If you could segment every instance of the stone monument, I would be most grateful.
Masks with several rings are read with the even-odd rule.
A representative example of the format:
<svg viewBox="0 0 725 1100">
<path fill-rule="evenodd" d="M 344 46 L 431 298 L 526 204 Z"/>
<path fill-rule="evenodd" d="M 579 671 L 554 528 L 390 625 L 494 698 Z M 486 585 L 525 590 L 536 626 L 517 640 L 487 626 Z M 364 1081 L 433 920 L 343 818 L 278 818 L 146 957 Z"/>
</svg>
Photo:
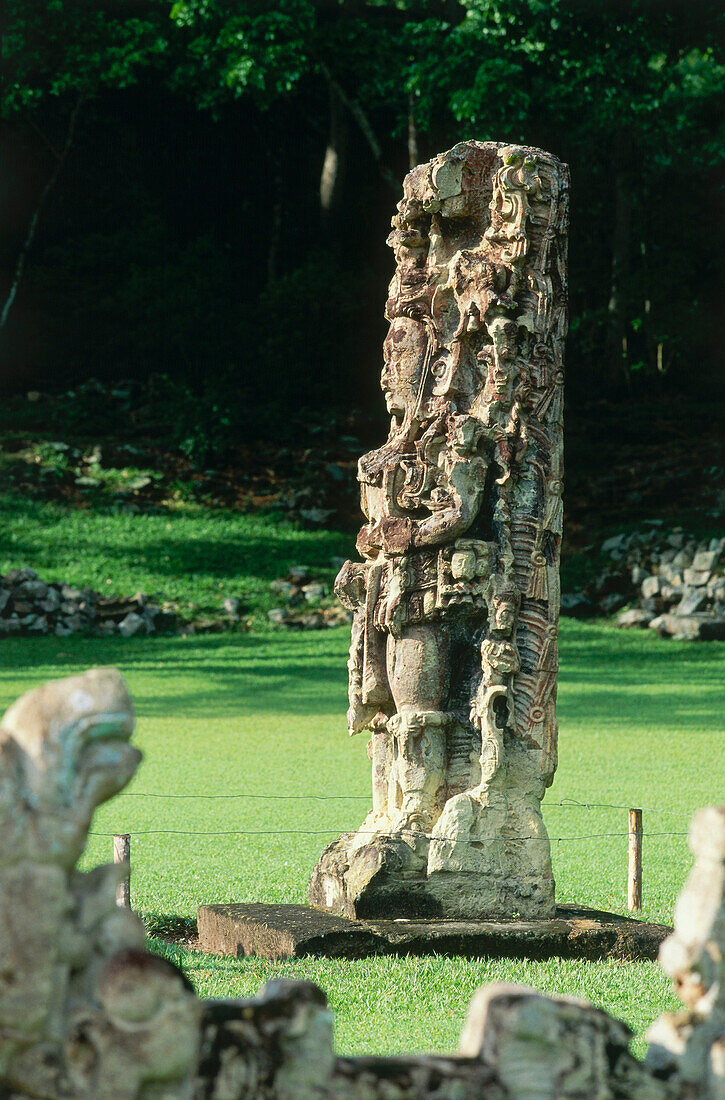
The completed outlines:
<svg viewBox="0 0 725 1100">
<path fill-rule="evenodd" d="M 467 141 L 408 173 L 389 239 L 397 263 L 385 311 L 390 327 L 384 343 L 381 384 L 391 419 L 388 440 L 359 461 L 362 508 L 366 519 L 356 542 L 362 561 L 346 563 L 336 581 L 336 593 L 354 615 L 349 665 L 349 733 L 371 731 L 372 809 L 357 832 L 343 835 L 322 853 L 309 885 L 312 905 L 346 917 L 549 918 L 556 912 L 550 847 L 539 806 L 556 770 L 557 728 L 555 711 L 562 499 L 563 346 L 567 325 L 566 255 L 569 169 L 552 155 L 537 149 L 504 143 Z"/>
</svg>

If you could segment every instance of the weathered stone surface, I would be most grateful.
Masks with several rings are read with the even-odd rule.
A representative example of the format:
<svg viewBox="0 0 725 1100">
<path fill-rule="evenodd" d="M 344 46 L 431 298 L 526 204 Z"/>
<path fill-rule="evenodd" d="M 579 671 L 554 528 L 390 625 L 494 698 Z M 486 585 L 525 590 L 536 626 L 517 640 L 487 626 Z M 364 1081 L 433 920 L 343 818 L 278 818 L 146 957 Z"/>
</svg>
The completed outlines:
<svg viewBox="0 0 725 1100">
<path fill-rule="evenodd" d="M 665 625 L 666 633 L 679 640 L 700 640 L 702 636 L 702 630 L 704 623 L 704 617 L 696 616 L 667 615 L 665 618 Z"/>
<path fill-rule="evenodd" d="M 193 1093 L 194 1100 L 345 1100 L 355 1100 L 353 1092 L 338 1091 L 334 1083 L 336 1060 L 333 1048 L 333 1018 L 323 991 L 308 981 L 272 980 L 256 998 L 247 1000 L 206 1002 L 204 1006 L 202 1059 Z"/>
<path fill-rule="evenodd" d="M 561 608 L 563 614 L 610 614 L 628 602 L 631 610 L 618 617 L 618 625 L 625 628 L 645 623 L 639 612 L 647 612 L 654 629 L 663 637 L 674 636 L 707 639 L 721 637 L 718 622 L 725 614 L 725 567 L 723 563 L 725 540 L 719 539 L 698 542 L 688 538 L 680 528 L 667 533 L 661 523 L 643 521 L 642 528 L 607 539 L 600 548 L 610 560 L 600 574 L 579 593 L 562 593 Z M 699 629 L 687 621 L 677 625 L 671 616 L 688 619 L 691 615 L 707 617 L 708 624 Z M 706 572 L 691 568 L 696 557 L 699 564 L 713 567 Z M 697 584 L 686 583 L 683 569 Z"/>
<path fill-rule="evenodd" d="M 668 616 L 664 614 L 660 614 L 649 620 L 648 628 L 654 630 L 661 637 L 665 637 L 669 635 L 668 622 Z"/>
<path fill-rule="evenodd" d="M 684 569 L 684 580 L 685 584 L 694 588 L 706 586 L 711 579 L 711 575 L 710 571 L 699 571 L 692 568 Z"/>
<path fill-rule="evenodd" d="M 641 584 L 641 590 L 642 596 L 646 599 L 659 595 L 663 586 L 663 582 L 660 576 L 647 576 Z"/>
<path fill-rule="evenodd" d="M 178 624 L 176 615 L 151 604 L 143 593 L 139 592 L 126 599 L 108 599 L 89 588 L 80 589 L 66 584 L 43 582 L 36 575 L 28 576 L 33 570 L 12 570 L 0 579 L 0 634 L 32 634 L 53 632 L 58 638 L 76 634 L 119 634 L 127 637 L 177 629 Z"/>
<path fill-rule="evenodd" d="M 670 1094 L 666 1086 L 654 1080 L 651 1074 L 628 1051 L 631 1033 L 626 1025 L 580 999 L 565 997 L 546 997 L 534 989 L 500 983 L 480 989 L 473 997 L 458 1050 L 470 1056 L 476 1052 L 479 1058 L 496 1071 L 496 1077 L 511 1100 L 557 1100 L 573 1096 L 602 1100 L 664 1100 Z"/>
<path fill-rule="evenodd" d="M 654 617 L 652 613 L 643 609 L 633 608 L 622 613 L 617 619 L 617 623 L 620 627 L 629 628 L 644 628 L 648 626 Z"/>
<path fill-rule="evenodd" d="M 135 612 L 129 612 L 121 621 L 118 625 L 118 632 L 125 637 L 131 637 L 141 632 L 146 633 L 145 622 L 143 617 Z"/>
<path fill-rule="evenodd" d="M 725 576 L 715 576 L 709 583 L 707 587 L 707 592 L 712 598 L 722 600 L 725 596 Z"/>
<path fill-rule="evenodd" d="M 385 310 L 389 327 L 381 382 L 392 424 L 386 444 L 361 458 L 358 473 L 366 522 L 357 539 L 362 562 L 344 564 L 335 589 L 354 616 L 350 655 L 349 733 L 370 730 L 374 805 L 359 831 L 342 837 L 323 852 L 310 882 L 311 903 L 339 914 L 459 917 L 553 916 L 555 905 L 549 845 L 539 806 L 556 768 L 556 694 L 562 492 L 563 341 L 566 330 L 567 167 L 549 154 L 532 148 L 470 141 L 461 144 L 408 174 L 389 240 L 397 262 Z"/>
<path fill-rule="evenodd" d="M 702 611 L 706 608 L 707 602 L 707 593 L 701 589 L 686 588 L 683 593 L 682 598 L 677 608 L 677 615 L 689 616 Z"/>
<path fill-rule="evenodd" d="M 694 556 L 692 563 L 692 567 L 695 571 L 711 573 L 718 565 L 720 558 L 720 551 L 719 547 L 700 551 Z"/>
<path fill-rule="evenodd" d="M 227 597 L 222 602 L 222 607 L 226 615 L 233 621 L 238 621 L 240 617 L 240 613 L 242 609 L 242 600 L 236 597 Z"/>
<path fill-rule="evenodd" d="M 646 1033 L 650 1044 L 647 1061 L 661 1076 L 673 1079 L 678 1090 L 675 1095 L 720 1100 L 725 1092 L 725 806 L 703 809 L 691 822 L 689 841 L 695 857 L 695 864 L 675 907 L 673 934 L 663 943 L 659 956 L 662 967 L 672 979 L 678 995 L 687 1007 L 685 1012 L 663 1014 Z"/>
<path fill-rule="evenodd" d="M 200 906 L 197 919 L 200 948 L 206 952 L 236 957 L 255 956 L 274 959 L 312 955 L 331 957 L 354 957 L 379 953 L 376 949 L 378 938 L 360 922 L 352 921 L 302 905 L 269 905 L 258 903 L 236 903 Z"/>
<path fill-rule="evenodd" d="M 648 625 L 662 637 L 671 637 L 681 640 L 725 640 L 725 616 L 705 613 L 684 615 L 678 614 L 663 614 L 651 620 Z"/>
<path fill-rule="evenodd" d="M 134 774 L 141 755 L 128 744 L 133 724 L 132 703 L 116 670 L 102 669 L 45 685 L 21 697 L 6 713 L 0 727 L 0 978 L 0 1094 L 52 1099 L 64 1097 L 92 1100 L 96 1098 L 189 1097 L 199 1044 L 200 1006 L 182 975 L 166 962 L 144 952 L 144 928 L 133 914 L 116 906 L 115 890 L 126 869 L 121 866 L 99 867 L 87 874 L 75 870 L 95 807 L 118 792 Z"/>
<path fill-rule="evenodd" d="M 333 594 L 328 591 L 328 587 L 320 581 L 311 580 L 308 571 L 302 571 L 301 567 L 293 567 L 285 578 L 278 578 L 270 583 L 270 591 L 284 600 L 285 606 L 275 608 L 267 614 L 271 621 L 290 630 L 316 630 L 350 623 L 352 616 L 351 612 L 342 606 Z M 340 560 L 344 563 L 344 559 L 334 559 L 336 563 Z M 298 583 L 301 577 L 305 583 Z"/>
<path fill-rule="evenodd" d="M 672 562 L 673 567 L 682 570 L 691 566 L 693 559 L 692 551 L 684 549 L 677 553 Z"/>
<path fill-rule="evenodd" d="M 257 956 L 272 959 L 309 956 L 358 958 L 371 955 L 436 953 L 456 955 L 527 958 L 572 957 L 585 958 L 654 959 L 670 929 L 663 925 L 651 924 L 583 908 L 558 908 L 555 918 L 548 920 L 473 921 L 381 919 L 359 920 L 343 918 L 306 906 L 241 903 L 201 906 L 197 918 L 200 948 L 208 953 L 235 956 Z"/>
</svg>

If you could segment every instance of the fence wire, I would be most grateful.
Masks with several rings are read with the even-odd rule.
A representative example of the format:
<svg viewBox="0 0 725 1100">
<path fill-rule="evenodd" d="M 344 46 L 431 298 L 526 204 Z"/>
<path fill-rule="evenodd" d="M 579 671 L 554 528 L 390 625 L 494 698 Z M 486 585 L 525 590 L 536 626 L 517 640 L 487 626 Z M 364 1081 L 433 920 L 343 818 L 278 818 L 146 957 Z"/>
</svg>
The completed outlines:
<svg viewBox="0 0 725 1100">
<path fill-rule="evenodd" d="M 184 830 L 171 828 L 124 830 L 112 832 L 100 831 L 90 831 L 88 835 L 110 837 L 124 833 L 129 836 L 148 835 L 217 836 L 290 836 L 344 834 L 352 834 L 390 839 L 423 840 L 460 845 L 467 844 L 479 846 L 491 843 L 516 843 L 527 841 L 543 843 L 548 840 L 556 843 L 601 838 L 629 837 L 629 831 L 621 831 L 556 837 L 534 836 L 495 837 L 469 840 L 457 837 L 449 837 L 406 830 L 390 833 L 375 831 L 365 831 L 354 828 L 329 827 L 325 829 L 271 829 L 249 830 Z M 653 831 L 643 832 L 643 836 L 687 836 L 687 831 Z"/>
<path fill-rule="evenodd" d="M 331 795 L 311 794 L 282 794 L 275 792 L 265 793 L 242 791 L 220 794 L 208 794 L 199 792 L 179 793 L 122 791 L 117 797 L 151 798 L 164 800 L 183 799 L 212 800 L 236 800 L 241 799 L 271 801 L 370 801 L 370 794 L 337 794 Z M 556 802 L 544 801 L 542 805 L 544 809 L 565 808 L 628 810 L 632 807 L 627 804 L 617 804 L 582 801 L 569 797 L 565 797 Z M 696 811 L 684 812 L 645 806 L 637 807 L 646 812 L 678 817 L 690 820 Z"/>
<path fill-rule="evenodd" d="M 528 836 L 479 838 L 471 839 L 443 836 L 403 829 L 393 833 L 384 833 L 374 830 L 366 831 L 353 827 L 342 828 L 331 826 L 327 828 L 261 829 L 217 829 L 201 830 L 155 827 L 107 831 L 91 830 L 89 836 L 110 837 L 124 833 L 130 836 L 148 836 L 155 835 L 207 837 L 222 836 L 237 837 L 326 836 L 348 834 L 410 841 L 425 840 L 431 842 L 479 846 L 494 843 L 549 842 L 558 844 L 595 839 L 627 838 L 631 835 L 629 830 L 556 836 Z M 370 801 L 370 794 L 289 794 L 242 791 L 213 794 L 198 792 L 170 792 L 133 791 L 121 793 L 121 797 L 173 800 L 180 799 L 210 801 L 228 800 L 283 801 Z M 624 810 L 630 810 L 630 805 L 584 801 L 569 797 L 565 797 L 555 802 L 543 802 L 543 809 Z M 664 837 L 687 836 L 687 830 L 642 830 L 642 837 Z M 692 814 L 668 809 L 642 806 L 641 810 L 650 813 L 690 819 Z"/>
</svg>

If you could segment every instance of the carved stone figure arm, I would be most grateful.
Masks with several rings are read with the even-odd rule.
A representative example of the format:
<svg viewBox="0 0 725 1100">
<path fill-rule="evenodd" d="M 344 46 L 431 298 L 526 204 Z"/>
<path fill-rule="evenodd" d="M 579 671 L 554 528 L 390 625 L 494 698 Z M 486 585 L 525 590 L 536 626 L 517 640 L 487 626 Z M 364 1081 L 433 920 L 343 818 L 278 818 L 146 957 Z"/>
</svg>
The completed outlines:
<svg viewBox="0 0 725 1100">
<path fill-rule="evenodd" d="M 406 517 L 392 517 L 384 516 L 379 521 L 370 523 L 361 528 L 356 541 L 357 550 L 367 558 L 374 559 L 377 555 L 378 551 L 383 550 L 388 556 L 405 553 L 412 546 L 413 525 L 411 520 Z"/>
<path fill-rule="evenodd" d="M 448 477 L 448 491 L 440 501 L 440 507 L 435 507 L 436 502 L 432 500 L 433 510 L 431 516 L 415 524 L 412 534 L 412 545 L 416 547 L 435 545 L 449 541 L 466 532 L 474 520 L 481 505 L 485 483 L 486 463 L 482 458 L 475 456 L 471 458 L 454 461 Z"/>
</svg>

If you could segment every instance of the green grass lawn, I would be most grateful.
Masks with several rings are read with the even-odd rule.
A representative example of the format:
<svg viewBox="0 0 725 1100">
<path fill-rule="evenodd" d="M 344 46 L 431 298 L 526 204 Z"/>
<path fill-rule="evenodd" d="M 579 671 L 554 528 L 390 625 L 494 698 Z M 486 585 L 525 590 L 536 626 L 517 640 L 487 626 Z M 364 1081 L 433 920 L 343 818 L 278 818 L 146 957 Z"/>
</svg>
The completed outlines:
<svg viewBox="0 0 725 1100">
<path fill-rule="evenodd" d="M 0 641 L 0 703 L 4 707 L 31 685 L 94 665 L 115 664 L 123 671 L 138 706 L 138 742 L 146 760 L 130 789 L 99 810 L 93 831 L 132 833 L 132 904 L 157 924 L 166 917 L 193 916 L 199 903 L 242 900 L 304 902 L 308 875 L 322 847 L 339 832 L 357 826 L 367 809 L 369 778 L 364 736 L 350 741 L 344 730 L 347 630 L 305 634 L 257 634 L 145 639 L 18 639 Z M 644 806 L 644 917 L 667 922 L 691 862 L 683 834 L 692 811 L 709 802 L 721 801 L 724 770 L 722 644 L 665 642 L 649 635 L 563 620 L 560 702 L 560 766 L 546 804 L 559 900 L 625 912 L 627 806 Z M 310 977 L 326 990 L 336 1013 L 339 1050 L 382 1052 L 454 1048 L 472 990 L 490 980 L 518 980 L 547 991 L 584 996 L 628 1021 L 638 1033 L 665 1008 L 676 1004 L 657 964 L 436 958 L 371 959 L 360 961 L 303 960 L 275 965 L 256 960 L 220 960 L 159 946 L 178 960 L 203 996 L 249 996 L 271 975 Z M 110 858 L 110 837 L 91 836 L 85 863 L 90 865 Z M 305 560 L 316 536 L 303 549 L 290 534 L 293 551 Z M 58 547 L 61 575 L 74 548 Z M 209 533 L 209 546 L 225 532 L 222 522 Z M 280 552 L 271 532 L 270 558 Z M 268 532 L 258 527 L 260 552 Z M 134 588 L 144 583 L 134 571 Z M 109 547 L 119 531 L 109 531 Z"/>
<path fill-rule="evenodd" d="M 24 565 L 35 569 L 45 581 L 92 587 L 105 596 L 129 596 L 140 590 L 157 602 L 173 601 L 185 618 L 193 615 L 222 617 L 221 603 L 226 596 L 240 597 L 258 624 L 266 623 L 266 611 L 280 602 L 269 590 L 269 582 L 284 575 L 292 565 L 303 564 L 329 583 L 335 575 L 330 558 L 354 552 L 354 538 L 330 531 L 301 529 L 278 514 L 213 510 L 192 504 L 164 514 L 129 514 L 116 509 L 83 510 L 0 493 L 0 574 Z"/>
</svg>

